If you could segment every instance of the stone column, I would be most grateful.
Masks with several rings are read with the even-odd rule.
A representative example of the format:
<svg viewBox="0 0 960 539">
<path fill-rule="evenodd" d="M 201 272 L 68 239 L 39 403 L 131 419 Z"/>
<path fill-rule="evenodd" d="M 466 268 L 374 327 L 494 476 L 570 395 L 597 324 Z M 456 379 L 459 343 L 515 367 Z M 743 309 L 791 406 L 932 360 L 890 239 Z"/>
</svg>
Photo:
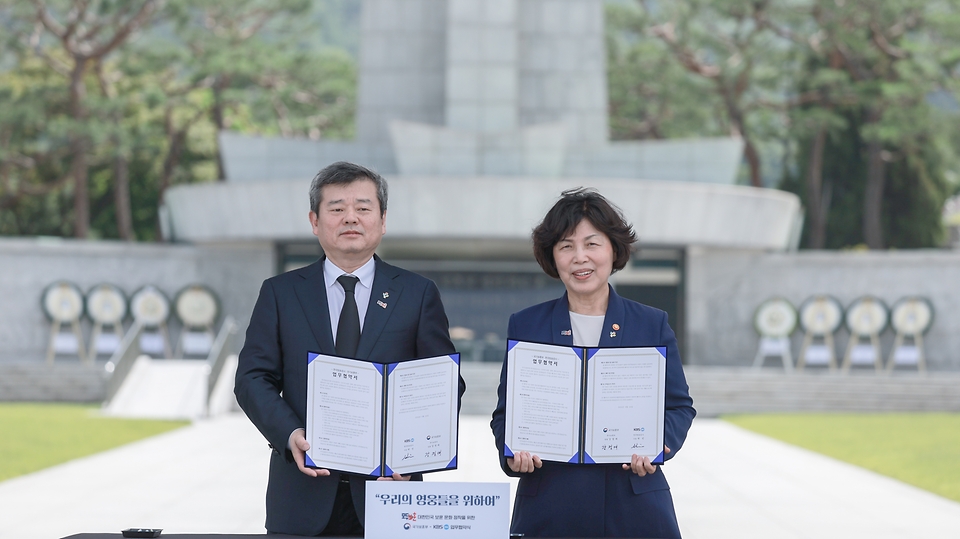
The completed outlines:
<svg viewBox="0 0 960 539">
<path fill-rule="evenodd" d="M 446 125 L 450 128 L 482 133 L 516 131 L 518 123 L 518 0 L 448 0 L 447 10 L 446 91 Z"/>
</svg>

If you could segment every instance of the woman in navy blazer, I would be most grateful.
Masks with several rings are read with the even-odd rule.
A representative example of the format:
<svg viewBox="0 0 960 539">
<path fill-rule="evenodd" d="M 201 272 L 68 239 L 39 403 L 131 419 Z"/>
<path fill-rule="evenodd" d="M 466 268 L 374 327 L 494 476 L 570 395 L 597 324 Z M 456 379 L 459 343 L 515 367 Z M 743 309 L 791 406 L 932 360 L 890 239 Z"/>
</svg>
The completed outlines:
<svg viewBox="0 0 960 539">
<path fill-rule="evenodd" d="M 567 291 L 563 297 L 525 309 L 509 317 L 508 339 L 576 346 L 667 346 L 667 364 L 664 424 L 665 459 L 672 458 L 681 447 L 695 414 L 682 368 L 676 337 L 663 311 L 619 297 L 608 283 L 610 275 L 626 266 L 636 236 L 620 212 L 595 190 L 579 189 L 564 192 L 533 233 L 534 253 L 545 273 L 562 281 Z M 641 537 L 680 538 L 680 533 L 668 484 L 662 472 L 645 457 L 634 455 L 631 462 L 622 464 L 574 465 L 540 460 L 538 456 L 520 450 L 509 460 L 504 453 L 506 367 L 504 363 L 498 393 L 499 399 L 491 423 L 504 473 L 520 478 L 510 532 L 536 537 Z"/>
</svg>

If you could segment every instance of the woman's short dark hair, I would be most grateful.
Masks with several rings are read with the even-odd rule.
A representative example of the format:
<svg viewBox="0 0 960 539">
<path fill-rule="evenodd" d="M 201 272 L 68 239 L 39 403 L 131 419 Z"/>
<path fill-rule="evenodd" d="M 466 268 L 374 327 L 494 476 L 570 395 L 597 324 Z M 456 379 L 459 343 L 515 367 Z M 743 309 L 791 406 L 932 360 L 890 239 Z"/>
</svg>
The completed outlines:
<svg viewBox="0 0 960 539">
<path fill-rule="evenodd" d="M 546 274 L 554 278 L 559 278 L 553 253 L 554 246 L 573 232 L 582 220 L 586 219 L 599 231 L 605 234 L 611 242 L 614 256 L 613 272 L 623 269 L 630 260 L 632 245 L 638 240 L 631 225 L 627 223 L 619 208 L 609 202 L 593 188 L 578 188 L 565 191 L 532 233 L 535 258 Z"/>
<path fill-rule="evenodd" d="M 329 185 L 346 185 L 358 180 L 367 179 L 375 183 L 381 216 L 385 214 L 387 207 L 387 184 L 383 177 L 372 170 L 357 164 L 342 161 L 331 164 L 320 171 L 312 180 L 309 193 L 311 211 L 319 214 L 319 207 L 322 200 L 322 187 Z"/>
</svg>

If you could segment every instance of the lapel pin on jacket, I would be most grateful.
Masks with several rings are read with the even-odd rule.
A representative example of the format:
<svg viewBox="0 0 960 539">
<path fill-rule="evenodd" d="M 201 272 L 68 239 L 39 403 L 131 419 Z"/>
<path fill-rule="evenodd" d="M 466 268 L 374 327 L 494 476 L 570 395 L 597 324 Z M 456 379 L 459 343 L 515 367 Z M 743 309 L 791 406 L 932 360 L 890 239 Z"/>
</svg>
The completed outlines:
<svg viewBox="0 0 960 539">
<path fill-rule="evenodd" d="M 616 323 L 615 322 L 612 326 L 612 329 L 616 331 L 619 330 L 620 330 L 620 325 Z"/>
<path fill-rule="evenodd" d="M 612 338 L 616 337 L 616 333 L 615 331 L 611 331 L 609 335 Z"/>
<path fill-rule="evenodd" d="M 572 335 L 572 330 L 563 330 L 560 332 L 562 336 L 568 336 Z"/>
<path fill-rule="evenodd" d="M 381 307 L 385 309 L 388 305 L 384 302 L 380 300 L 377 300 L 377 304 Z"/>
<path fill-rule="evenodd" d="M 385 299 L 389 298 L 389 293 L 387 292 L 383 292 L 382 295 L 384 299 Z"/>
</svg>

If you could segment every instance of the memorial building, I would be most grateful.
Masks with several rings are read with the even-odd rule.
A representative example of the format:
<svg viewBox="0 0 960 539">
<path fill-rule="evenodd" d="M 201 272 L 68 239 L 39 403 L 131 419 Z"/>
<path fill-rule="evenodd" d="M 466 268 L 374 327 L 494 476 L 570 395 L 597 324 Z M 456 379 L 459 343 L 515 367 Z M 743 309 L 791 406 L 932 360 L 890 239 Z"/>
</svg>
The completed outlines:
<svg viewBox="0 0 960 539">
<path fill-rule="evenodd" d="M 264 278 L 313 262 L 322 254 L 307 219 L 309 182 L 320 169 L 340 159 L 367 165 L 387 177 L 390 191 L 385 234 L 378 252 L 386 261 L 433 278 L 440 288 L 454 340 L 471 380 L 464 410 L 486 414 L 491 410 L 509 314 L 564 293 L 562 284 L 544 275 L 532 256 L 531 231 L 564 190 L 592 186 L 621 208 L 639 236 L 638 250 L 626 268 L 610 278 L 620 295 L 668 311 L 700 410 L 706 414 L 767 410 L 822 409 L 820 399 L 802 401 L 793 396 L 835 392 L 834 410 L 850 410 L 867 401 L 877 410 L 954 409 L 956 383 L 943 372 L 960 370 L 960 309 L 960 250 L 797 251 L 803 214 L 799 198 L 783 191 L 736 185 L 744 143 L 737 138 L 635 141 L 609 140 L 602 0 L 362 0 L 356 140 L 334 141 L 254 137 L 225 131 L 219 134 L 225 182 L 172 186 L 159 213 L 166 243 L 150 244 L 46 238 L 0 238 L 0 399 L 102 401 L 125 379 L 113 370 L 113 357 L 98 348 L 105 335 L 117 343 L 145 323 L 163 357 L 191 356 L 214 365 L 194 393 L 209 400 L 192 408 L 207 413 L 232 399 L 225 365 L 227 353 L 237 351 Z M 924 358 L 899 369 L 940 371 L 921 384 L 885 385 L 886 377 L 789 377 L 798 386 L 773 399 L 768 378 L 744 376 L 745 369 L 698 369 L 708 367 L 776 366 L 772 374 L 805 370 L 836 368 L 873 349 L 871 364 L 853 368 L 886 373 L 878 367 L 900 356 Z M 812 300 L 831 306 L 828 328 L 815 331 L 799 315 Z M 926 323 L 880 323 L 904 304 L 926 307 Z M 158 306 L 163 295 L 170 301 L 153 323 L 119 311 L 142 311 L 145 290 Z M 52 289 L 69 291 L 53 303 L 65 320 L 55 321 L 45 300 Z M 877 324 L 851 328 L 848 313 L 867 312 Z M 193 315 L 185 317 L 178 306 L 183 298 L 198 297 Z M 822 343 L 826 364 L 811 364 L 813 343 Z M 200 341 L 220 354 L 186 353 Z M 113 293 L 115 309 L 94 306 L 108 292 Z M 777 324 L 758 324 L 759 315 L 771 311 Z M 62 352 L 61 340 L 74 342 L 75 353 Z M 226 378 L 225 390 L 210 382 Z"/>
<path fill-rule="evenodd" d="M 781 251 L 796 248 L 802 212 L 797 196 L 780 191 L 734 185 L 744 145 L 736 138 L 612 142 L 609 138 L 602 0 L 364 0 L 361 14 L 357 135 L 354 141 L 321 141 L 266 138 L 223 132 L 220 137 L 225 183 L 176 186 L 167 191 L 162 212 L 165 236 L 174 242 L 218 246 L 242 245 L 268 250 L 278 273 L 313 261 L 321 252 L 307 222 L 309 182 L 318 170 L 334 161 L 348 160 L 372 167 L 386 177 L 390 186 L 387 231 L 378 253 L 392 263 L 426 275 L 438 282 L 455 335 L 473 359 L 501 360 L 508 314 L 563 293 L 562 284 L 544 275 L 531 256 L 530 231 L 565 188 L 594 187 L 622 208 L 640 238 L 640 249 L 629 266 L 612 277 L 619 294 L 667 310 L 683 346 L 685 335 L 685 284 L 688 250 L 699 247 L 759 251 Z"/>
</svg>

